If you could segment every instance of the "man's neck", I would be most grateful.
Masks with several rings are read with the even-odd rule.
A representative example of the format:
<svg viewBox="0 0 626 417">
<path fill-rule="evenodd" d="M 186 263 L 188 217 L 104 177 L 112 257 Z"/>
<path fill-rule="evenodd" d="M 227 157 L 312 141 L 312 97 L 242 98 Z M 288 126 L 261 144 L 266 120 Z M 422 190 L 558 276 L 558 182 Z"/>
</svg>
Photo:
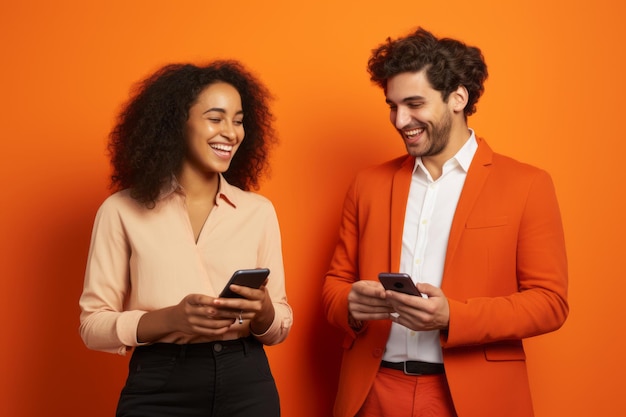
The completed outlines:
<svg viewBox="0 0 626 417">
<path fill-rule="evenodd" d="M 430 174 L 433 180 L 437 180 L 441 176 L 444 164 L 454 156 L 465 144 L 471 136 L 471 132 L 465 123 L 463 126 L 458 129 L 453 129 L 450 133 L 450 138 L 446 147 L 441 153 L 432 156 L 422 157 L 422 162 Z"/>
</svg>

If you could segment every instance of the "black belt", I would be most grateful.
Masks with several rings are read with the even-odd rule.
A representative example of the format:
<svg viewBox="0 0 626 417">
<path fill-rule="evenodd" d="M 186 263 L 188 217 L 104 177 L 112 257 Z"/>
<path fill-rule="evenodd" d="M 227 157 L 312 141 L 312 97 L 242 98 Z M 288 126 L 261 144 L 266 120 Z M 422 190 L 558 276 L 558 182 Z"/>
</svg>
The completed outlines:
<svg viewBox="0 0 626 417">
<path fill-rule="evenodd" d="M 439 363 L 433 363 L 418 361 L 414 361 L 400 362 L 398 363 L 385 361 L 383 360 L 380 366 L 386 368 L 398 370 L 402 371 L 408 375 L 425 375 L 442 374 L 445 372 L 443 364 Z"/>
</svg>

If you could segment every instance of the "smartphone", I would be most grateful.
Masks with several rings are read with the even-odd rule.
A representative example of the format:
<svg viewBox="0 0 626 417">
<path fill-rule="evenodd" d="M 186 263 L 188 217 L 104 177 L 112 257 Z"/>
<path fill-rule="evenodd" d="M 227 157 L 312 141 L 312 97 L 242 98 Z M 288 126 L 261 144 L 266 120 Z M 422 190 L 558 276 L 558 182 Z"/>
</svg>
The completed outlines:
<svg viewBox="0 0 626 417">
<path fill-rule="evenodd" d="M 234 284 L 254 288 L 259 288 L 264 283 L 270 272 L 268 268 L 258 268 L 254 269 L 244 269 L 235 271 L 230 279 L 218 297 L 225 298 L 243 298 L 242 296 L 230 290 L 230 285 Z"/>
<path fill-rule="evenodd" d="M 391 290 L 396 291 L 407 294 L 417 296 L 423 296 L 416 287 L 411 278 L 408 274 L 404 273 L 379 273 L 379 280 L 383 286 L 387 290 Z"/>
</svg>

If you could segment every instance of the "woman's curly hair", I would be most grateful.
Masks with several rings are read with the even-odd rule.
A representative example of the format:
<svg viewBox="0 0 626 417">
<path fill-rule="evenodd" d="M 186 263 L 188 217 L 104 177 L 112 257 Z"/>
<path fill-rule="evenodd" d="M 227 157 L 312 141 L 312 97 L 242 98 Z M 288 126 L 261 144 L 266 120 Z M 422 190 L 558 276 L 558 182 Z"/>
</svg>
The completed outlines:
<svg viewBox="0 0 626 417">
<path fill-rule="evenodd" d="M 406 72 L 418 72 L 425 68 L 427 78 L 434 89 L 441 92 L 443 100 L 447 101 L 450 94 L 462 85 L 467 89 L 469 95 L 467 104 L 464 109 L 465 118 L 476 111 L 476 104 L 484 90 L 484 82 L 488 76 L 487 67 L 480 49 L 465 44 L 457 40 L 446 38 L 439 39 L 424 29 L 418 28 L 415 32 L 405 37 L 393 40 L 389 37 L 385 43 L 374 49 L 368 63 L 368 70 L 371 80 L 385 90 L 388 79 L 398 74 Z"/>
<path fill-rule="evenodd" d="M 219 60 L 204 66 L 188 64 L 172 64 L 164 66 L 136 85 L 130 99 L 119 114 L 117 122 L 110 134 L 108 148 L 113 168 L 110 187 L 114 190 L 129 189 L 133 198 L 149 207 L 154 207 L 162 189 L 181 168 L 186 150 L 184 131 L 190 109 L 201 92 L 208 86 L 217 82 L 225 82 L 236 88 L 240 95 L 243 109 L 245 137 L 234 156 L 229 168 L 223 175 L 228 182 L 245 190 L 258 189 L 260 177 L 269 171 L 268 161 L 269 149 L 278 142 L 273 127 L 274 116 L 268 106 L 272 96 L 264 85 L 238 62 L 231 60 Z"/>
</svg>

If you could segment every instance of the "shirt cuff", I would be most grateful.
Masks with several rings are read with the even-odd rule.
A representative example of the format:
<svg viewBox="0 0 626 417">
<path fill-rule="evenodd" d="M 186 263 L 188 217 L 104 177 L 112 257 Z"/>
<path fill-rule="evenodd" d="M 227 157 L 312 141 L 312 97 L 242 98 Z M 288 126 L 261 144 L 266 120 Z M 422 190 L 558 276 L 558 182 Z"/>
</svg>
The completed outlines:
<svg viewBox="0 0 626 417">
<path fill-rule="evenodd" d="M 147 344 L 145 343 L 139 343 L 137 339 L 137 330 L 139 321 L 143 315 L 147 313 L 146 311 L 137 310 L 129 311 L 122 313 L 116 322 L 116 329 L 119 340 L 124 346 L 119 349 L 127 350 L 127 347 L 134 347 Z M 120 352 L 121 354 L 126 354 Z"/>
<path fill-rule="evenodd" d="M 280 305 L 275 305 L 275 314 L 273 322 L 267 330 L 261 334 L 254 333 L 251 328 L 250 330 L 251 334 L 262 343 L 266 345 L 273 345 L 282 342 L 287 336 L 290 330 L 293 321 L 291 309 L 284 305 L 278 304 Z"/>
</svg>

